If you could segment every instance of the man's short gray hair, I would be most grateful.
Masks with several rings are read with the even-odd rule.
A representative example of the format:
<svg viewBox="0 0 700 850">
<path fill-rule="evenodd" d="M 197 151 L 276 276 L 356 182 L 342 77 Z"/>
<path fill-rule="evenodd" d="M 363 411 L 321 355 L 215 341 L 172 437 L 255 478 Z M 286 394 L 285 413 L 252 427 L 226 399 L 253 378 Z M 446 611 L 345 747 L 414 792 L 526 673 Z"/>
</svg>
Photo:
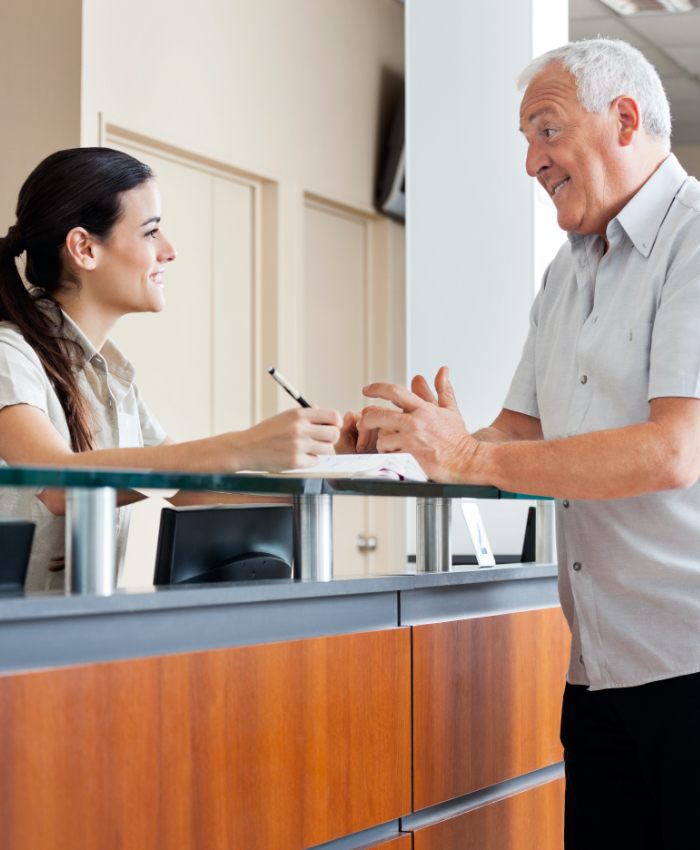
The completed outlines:
<svg viewBox="0 0 700 850">
<path fill-rule="evenodd" d="M 518 78 L 518 89 L 523 89 L 552 62 L 560 62 L 576 79 L 578 100 L 586 111 L 597 113 L 604 111 L 618 96 L 627 95 L 636 100 L 640 108 L 642 126 L 647 133 L 668 145 L 671 137 L 671 117 L 669 103 L 657 71 L 639 50 L 623 41 L 603 38 L 598 38 L 573 42 L 550 51 L 534 59 L 524 70 Z"/>
</svg>

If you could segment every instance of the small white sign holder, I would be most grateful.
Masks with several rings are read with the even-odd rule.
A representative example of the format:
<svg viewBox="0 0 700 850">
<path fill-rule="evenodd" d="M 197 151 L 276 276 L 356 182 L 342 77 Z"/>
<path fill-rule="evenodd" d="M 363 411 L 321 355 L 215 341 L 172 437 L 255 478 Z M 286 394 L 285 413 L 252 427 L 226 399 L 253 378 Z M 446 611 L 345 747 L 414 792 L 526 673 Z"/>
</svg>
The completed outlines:
<svg viewBox="0 0 700 850">
<path fill-rule="evenodd" d="M 461 506 L 471 540 L 476 554 L 477 562 L 480 567 L 495 566 L 496 562 L 488 539 L 483 521 L 478 505 L 474 500 L 466 499 L 460 499 Z"/>
</svg>

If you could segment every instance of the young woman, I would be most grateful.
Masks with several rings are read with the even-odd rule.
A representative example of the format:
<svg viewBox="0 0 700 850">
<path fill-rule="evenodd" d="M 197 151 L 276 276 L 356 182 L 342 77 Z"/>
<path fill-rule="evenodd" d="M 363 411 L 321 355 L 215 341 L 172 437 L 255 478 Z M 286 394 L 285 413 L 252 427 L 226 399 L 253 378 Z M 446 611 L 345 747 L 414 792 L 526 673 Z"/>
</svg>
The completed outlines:
<svg viewBox="0 0 700 850">
<path fill-rule="evenodd" d="M 248 429 L 175 445 L 145 406 L 135 385 L 133 367 L 107 337 L 120 316 L 136 312 L 157 312 L 164 308 L 163 283 L 168 264 L 175 259 L 176 251 L 159 226 L 161 217 L 159 192 L 149 167 L 124 153 L 104 148 L 80 148 L 57 152 L 43 161 L 26 180 L 19 194 L 16 223 L 0 241 L 0 459 L 8 464 L 113 467 L 233 472 L 243 469 L 275 470 L 312 465 L 319 455 L 333 453 L 343 423 L 337 411 L 294 408 Z M 0 488 L 0 516 L 30 519 L 37 524 L 26 584 L 27 589 L 36 590 L 62 586 L 63 520 L 46 507 L 56 497 L 25 489 Z M 126 524 L 124 516 L 117 519 L 120 553 L 125 543 Z M 23 256 L 26 282 L 22 281 L 16 262 Z"/>
</svg>

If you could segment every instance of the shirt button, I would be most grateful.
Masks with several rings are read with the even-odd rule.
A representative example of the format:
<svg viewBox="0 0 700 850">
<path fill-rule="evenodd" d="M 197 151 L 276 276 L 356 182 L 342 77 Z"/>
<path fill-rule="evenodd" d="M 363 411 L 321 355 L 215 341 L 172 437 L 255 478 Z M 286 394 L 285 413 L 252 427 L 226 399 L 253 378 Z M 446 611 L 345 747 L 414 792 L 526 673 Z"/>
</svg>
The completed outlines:
<svg viewBox="0 0 700 850">
<path fill-rule="evenodd" d="M 577 561 L 573 563 L 572 567 L 574 571 L 580 571 L 582 567 L 581 563 Z"/>
<path fill-rule="evenodd" d="M 569 500 L 565 499 L 564 499 L 562 503 L 562 506 L 567 509 L 569 508 L 570 504 Z"/>
<path fill-rule="evenodd" d="M 111 398 L 109 398 L 108 401 L 108 407 L 111 408 L 113 407 L 113 402 Z"/>
<path fill-rule="evenodd" d="M 586 384 L 588 380 L 588 376 L 584 374 L 580 378 L 580 383 L 582 384 Z"/>
<path fill-rule="evenodd" d="M 579 661 L 582 665 L 584 662 L 584 660 L 582 655 L 579 655 Z"/>
</svg>

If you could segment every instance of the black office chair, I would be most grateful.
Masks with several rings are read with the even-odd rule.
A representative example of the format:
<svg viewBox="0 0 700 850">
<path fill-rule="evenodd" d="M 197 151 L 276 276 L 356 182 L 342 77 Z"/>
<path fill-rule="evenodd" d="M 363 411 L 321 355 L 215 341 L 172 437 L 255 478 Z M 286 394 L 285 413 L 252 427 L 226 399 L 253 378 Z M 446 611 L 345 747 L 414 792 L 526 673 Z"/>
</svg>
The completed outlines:
<svg viewBox="0 0 700 850">
<path fill-rule="evenodd" d="M 0 519 L 0 551 L 2 555 L 0 559 L 0 592 L 14 591 L 23 589 L 28 565 L 35 528 L 35 524 L 31 521 Z"/>
<path fill-rule="evenodd" d="M 164 508 L 161 513 L 154 579 L 155 585 L 241 581 L 246 580 L 292 578 L 293 537 L 292 507 L 284 505 L 237 505 L 206 508 Z"/>
</svg>

